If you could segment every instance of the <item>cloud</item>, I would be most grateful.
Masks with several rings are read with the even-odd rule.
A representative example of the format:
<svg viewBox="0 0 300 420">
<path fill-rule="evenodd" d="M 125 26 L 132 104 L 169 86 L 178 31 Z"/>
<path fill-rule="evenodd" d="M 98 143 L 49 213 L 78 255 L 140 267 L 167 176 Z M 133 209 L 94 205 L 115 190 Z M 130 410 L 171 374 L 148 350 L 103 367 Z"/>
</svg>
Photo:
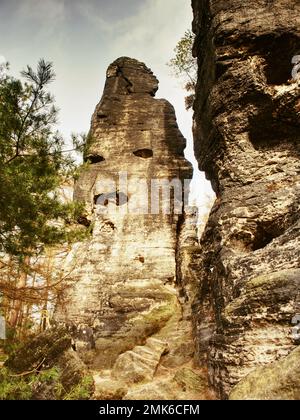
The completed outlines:
<svg viewBox="0 0 300 420">
<path fill-rule="evenodd" d="M 42 21 L 51 21 L 55 25 L 59 21 L 64 18 L 65 12 L 65 8 L 66 2 L 63 0 L 42 0 L 44 1 L 36 0 L 26 0 L 19 3 L 19 8 L 17 8 L 17 14 L 22 18 L 29 18 Z"/>
<path fill-rule="evenodd" d="M 143 7 L 144 2 L 140 0 L 127 0 L 126 3 L 122 0 L 106 1 L 108 0 L 90 0 L 87 2 L 83 2 L 80 0 L 73 0 L 72 4 L 79 14 L 86 19 L 99 30 L 111 33 L 120 25 L 121 21 L 126 20 L 130 16 L 136 15 L 137 11 Z"/>
<path fill-rule="evenodd" d="M 196 169 L 197 165 L 193 155 L 191 126 L 192 128 L 192 113 L 187 113 L 184 106 L 185 93 L 179 81 L 172 77 L 170 70 L 166 64 L 172 56 L 176 44 L 187 28 L 191 26 L 192 14 L 189 0 L 88 0 L 84 2 L 79 0 L 0 0 L 1 26 L 0 31 L 1 53 L 7 56 L 11 62 L 11 69 L 18 75 L 18 71 L 27 64 L 34 65 L 41 56 L 54 62 L 57 78 L 51 89 L 58 99 L 58 104 L 61 109 L 61 129 L 66 136 L 72 131 L 84 132 L 88 130 L 91 115 L 101 93 L 107 66 L 119 56 L 130 56 L 145 62 L 153 71 L 160 81 L 160 88 L 157 96 L 167 98 L 175 107 L 180 128 L 189 143 L 185 153 Z M 209 187 L 200 173 L 195 171 L 196 177 L 194 182 L 193 195 L 198 197 L 200 188 L 209 192 Z"/>
<path fill-rule="evenodd" d="M 146 0 L 140 3 L 139 7 L 135 8 L 134 13 L 124 16 L 122 20 L 114 20 L 109 23 L 110 30 L 113 35 L 111 42 L 112 46 L 115 51 L 124 51 L 124 56 L 127 50 L 136 56 L 140 55 L 149 56 L 157 62 L 161 62 L 162 58 L 162 54 L 168 54 L 164 56 L 165 62 L 171 57 L 173 49 L 177 41 L 191 23 L 192 16 L 190 6 L 177 0 Z"/>
</svg>

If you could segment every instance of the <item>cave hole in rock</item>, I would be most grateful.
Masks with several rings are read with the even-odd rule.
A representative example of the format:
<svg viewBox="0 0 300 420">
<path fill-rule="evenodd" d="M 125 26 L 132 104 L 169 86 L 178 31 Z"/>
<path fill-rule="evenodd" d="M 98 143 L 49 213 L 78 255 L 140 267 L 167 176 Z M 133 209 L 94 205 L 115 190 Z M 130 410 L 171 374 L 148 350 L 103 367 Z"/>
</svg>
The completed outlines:
<svg viewBox="0 0 300 420">
<path fill-rule="evenodd" d="M 252 250 L 255 251 L 261 249 L 262 249 L 272 242 L 275 239 L 280 236 L 284 233 L 284 227 L 278 223 L 275 224 L 271 222 L 267 223 L 258 223 L 253 243 L 252 244 Z"/>
<path fill-rule="evenodd" d="M 100 112 L 97 114 L 97 118 L 100 119 L 104 119 L 108 118 L 108 115 L 104 113 Z"/>
<path fill-rule="evenodd" d="M 144 148 L 146 149 L 140 149 L 133 152 L 134 155 L 138 157 L 144 158 L 145 159 L 152 158 L 153 156 L 153 151 L 150 149 Z"/>
<path fill-rule="evenodd" d="M 299 141 L 300 137 L 299 128 L 283 122 L 276 121 L 271 117 L 268 118 L 267 116 L 264 122 L 262 116 L 258 116 L 253 118 L 250 124 L 249 137 L 251 142 L 256 150 L 273 148 L 275 147 L 281 149 L 292 149 L 294 152 L 294 154 L 299 153 Z"/>
<path fill-rule="evenodd" d="M 220 60 L 216 62 L 216 72 L 215 74 L 216 80 L 219 80 L 226 72 L 230 66 L 232 62 L 231 60 L 224 60 L 222 61 Z"/>
<path fill-rule="evenodd" d="M 89 226 L 90 228 L 91 222 L 86 216 L 82 215 L 80 216 L 79 216 L 77 220 L 78 224 L 80 224 L 88 228 Z"/>
<path fill-rule="evenodd" d="M 274 110 L 274 106 L 269 98 L 263 97 L 256 97 L 252 102 L 257 108 L 257 113 L 249 118 L 249 139 L 256 150 L 274 148 L 274 147 L 282 149 L 293 149 L 294 153 L 298 153 L 300 134 L 298 126 L 275 118 L 273 114 Z"/>
<path fill-rule="evenodd" d="M 264 70 L 268 85 L 280 85 L 285 84 L 292 79 L 292 68 L 293 70 L 292 58 L 296 55 L 300 54 L 300 38 L 292 34 L 283 34 L 276 37 L 272 34 L 260 36 L 255 42 L 255 45 L 253 49 L 253 53 L 259 51 L 259 53 L 263 58 L 265 62 Z"/>
<path fill-rule="evenodd" d="M 106 226 L 112 230 L 115 230 L 116 228 L 115 224 L 112 222 L 108 220 L 106 220 L 105 223 Z"/>
<path fill-rule="evenodd" d="M 128 201 L 128 197 L 125 193 L 116 191 L 115 192 L 99 194 L 94 196 L 94 204 L 97 205 L 108 206 L 109 203 L 113 203 L 117 206 L 121 206 L 127 203 Z"/>
<path fill-rule="evenodd" d="M 95 164 L 105 161 L 105 158 L 103 156 L 96 154 L 92 154 L 94 155 L 89 155 L 85 157 L 85 162 L 89 162 L 91 164 Z"/>
</svg>

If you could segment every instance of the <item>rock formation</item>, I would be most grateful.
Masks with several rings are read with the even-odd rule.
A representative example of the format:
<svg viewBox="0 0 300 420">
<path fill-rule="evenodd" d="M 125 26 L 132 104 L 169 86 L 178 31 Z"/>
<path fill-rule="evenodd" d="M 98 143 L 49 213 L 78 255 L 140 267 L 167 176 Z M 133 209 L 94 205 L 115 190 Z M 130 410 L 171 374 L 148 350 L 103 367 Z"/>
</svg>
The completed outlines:
<svg viewBox="0 0 300 420">
<path fill-rule="evenodd" d="M 300 312 L 299 219 L 300 187 L 299 141 L 300 137 L 300 88 L 296 63 L 300 50 L 300 4 L 298 0 L 252 0 L 247 2 L 236 0 L 219 1 L 209 0 L 193 0 L 195 41 L 194 54 L 198 58 L 199 70 L 196 94 L 194 124 L 195 151 L 199 166 L 211 181 L 217 197 L 201 242 L 201 253 L 198 276 L 200 283 L 198 295 L 193 305 L 198 363 L 207 363 L 210 380 L 222 398 L 227 398 L 234 385 L 251 372 L 248 385 L 246 377 L 241 384 L 241 390 L 235 389 L 233 395 L 245 398 L 282 398 L 295 396 L 291 388 L 299 389 L 298 369 L 289 369 L 289 375 L 282 373 L 283 367 L 296 359 L 297 353 L 287 356 L 294 350 L 297 343 L 291 331 L 293 317 Z M 258 379 L 260 375 L 266 375 L 263 381 Z M 260 368 L 274 362 L 269 368 Z"/>
<path fill-rule="evenodd" d="M 95 373 L 96 398 L 107 399 L 201 398 L 207 392 L 207 383 L 203 371 L 194 369 L 192 364 L 194 349 L 190 316 L 190 304 L 194 291 L 196 280 L 193 274 L 193 250 L 197 242 L 194 224 L 188 221 L 196 217 L 191 211 L 188 216 L 184 211 L 189 181 L 192 176 L 192 167 L 184 157 L 185 140 L 178 129 L 174 109 L 166 100 L 153 98 L 159 86 L 157 79 L 144 64 L 129 58 L 120 58 L 109 66 L 103 95 L 93 114 L 88 148 L 85 159 L 90 163 L 81 173 L 75 187 L 75 198 L 85 204 L 86 213 L 79 220 L 92 230 L 91 238 L 74 246 L 67 260 L 75 264 L 70 275 L 68 292 L 56 311 L 56 319 L 70 327 L 74 340 L 74 346 Z M 166 184 L 175 179 L 170 199 L 164 194 L 159 207 L 153 184 L 157 180 Z M 68 272 L 68 264 L 64 269 Z"/>
</svg>

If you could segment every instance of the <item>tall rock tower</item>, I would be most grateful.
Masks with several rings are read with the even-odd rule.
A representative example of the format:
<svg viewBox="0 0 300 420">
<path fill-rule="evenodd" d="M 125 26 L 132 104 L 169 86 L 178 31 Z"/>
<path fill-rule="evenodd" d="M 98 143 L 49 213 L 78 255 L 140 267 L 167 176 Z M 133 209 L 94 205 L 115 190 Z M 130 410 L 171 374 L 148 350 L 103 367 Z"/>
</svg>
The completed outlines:
<svg viewBox="0 0 300 420">
<path fill-rule="evenodd" d="M 145 65 L 133 59 L 122 57 L 109 66 L 103 96 L 93 115 L 86 159 L 90 164 L 82 171 L 75 188 L 75 199 L 85 203 L 86 213 L 81 219 L 84 224 L 91 224 L 92 234 L 91 238 L 73 247 L 69 259 L 74 266 L 70 275 L 70 286 L 65 299 L 57 309 L 56 318 L 73 328 L 76 348 L 84 356 L 89 355 L 94 369 L 111 369 L 126 382 L 137 382 L 152 379 L 163 354 L 165 359 L 165 367 L 181 365 L 190 361 L 193 354 L 193 345 L 187 305 L 182 303 L 189 299 L 190 289 L 184 292 L 182 280 L 189 268 L 181 269 L 183 242 L 189 247 L 196 241 L 196 236 L 186 224 L 187 217 L 184 210 L 189 181 L 192 176 L 192 167 L 184 156 L 185 141 L 177 126 L 174 109 L 167 100 L 153 98 L 159 86 L 157 79 Z"/>
</svg>

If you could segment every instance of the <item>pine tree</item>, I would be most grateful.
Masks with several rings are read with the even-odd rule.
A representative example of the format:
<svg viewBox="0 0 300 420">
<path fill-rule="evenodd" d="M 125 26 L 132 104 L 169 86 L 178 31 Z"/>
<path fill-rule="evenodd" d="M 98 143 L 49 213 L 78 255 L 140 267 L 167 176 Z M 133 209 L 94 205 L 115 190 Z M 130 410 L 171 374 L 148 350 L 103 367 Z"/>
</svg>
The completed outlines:
<svg viewBox="0 0 300 420">
<path fill-rule="evenodd" d="M 48 85 L 54 80 L 55 76 L 52 64 L 40 59 L 36 72 L 29 65 L 26 70 L 22 72 L 23 82 L 8 75 L 3 69 L 0 73 L 0 251 L 13 255 L 23 257 L 44 246 L 67 240 L 73 234 L 61 224 L 52 222 L 59 220 L 71 221 L 76 220 L 79 210 L 77 206 L 64 204 L 60 201 L 56 192 L 63 179 L 73 168 L 73 163 L 69 155 L 63 153 L 64 140 L 54 128 L 57 120 L 57 110 L 54 105 L 54 99 L 47 90 Z"/>
</svg>

